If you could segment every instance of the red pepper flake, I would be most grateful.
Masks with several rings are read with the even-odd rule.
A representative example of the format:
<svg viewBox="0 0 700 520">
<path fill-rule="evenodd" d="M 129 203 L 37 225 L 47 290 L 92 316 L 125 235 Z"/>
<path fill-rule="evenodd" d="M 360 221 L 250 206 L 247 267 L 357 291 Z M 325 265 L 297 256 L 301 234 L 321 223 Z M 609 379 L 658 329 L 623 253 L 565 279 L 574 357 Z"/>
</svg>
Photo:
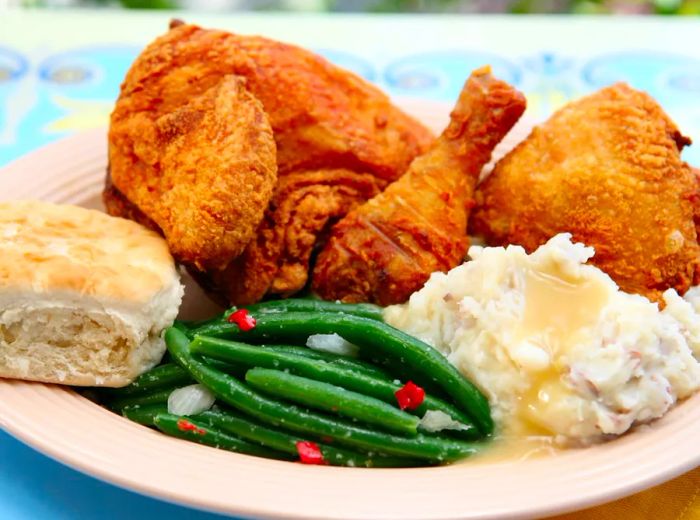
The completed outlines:
<svg viewBox="0 0 700 520">
<path fill-rule="evenodd" d="M 196 426 L 196 425 L 185 419 L 179 419 L 177 422 L 177 426 L 180 431 L 187 432 L 193 432 L 199 435 L 205 435 L 207 432 L 203 429 Z"/>
<path fill-rule="evenodd" d="M 300 457 L 300 462 L 304 464 L 318 465 L 322 465 L 326 464 L 320 449 L 316 443 L 308 441 L 297 441 L 295 446 Z"/>
<path fill-rule="evenodd" d="M 245 332 L 255 328 L 256 324 L 256 319 L 250 315 L 248 309 L 240 309 L 230 314 L 227 320 L 229 323 L 233 323 L 237 325 L 241 331 Z"/>
<path fill-rule="evenodd" d="M 416 385 L 412 381 L 408 381 L 403 387 L 395 392 L 398 403 L 401 410 L 410 409 L 408 410 L 413 410 L 420 406 L 424 400 L 425 396 L 425 392 L 424 389 Z"/>
</svg>

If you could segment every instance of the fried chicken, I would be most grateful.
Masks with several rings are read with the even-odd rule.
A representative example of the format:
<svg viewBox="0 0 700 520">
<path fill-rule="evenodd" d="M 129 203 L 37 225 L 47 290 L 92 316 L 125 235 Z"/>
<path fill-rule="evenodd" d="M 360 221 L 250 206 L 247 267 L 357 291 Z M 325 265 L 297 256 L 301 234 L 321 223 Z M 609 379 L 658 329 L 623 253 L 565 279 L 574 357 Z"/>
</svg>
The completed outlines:
<svg viewBox="0 0 700 520">
<path fill-rule="evenodd" d="M 695 195 L 691 199 L 694 209 L 694 218 L 696 229 L 696 235 L 700 243 L 700 169 L 692 167 L 691 168 L 696 180 L 696 191 Z"/>
<path fill-rule="evenodd" d="M 169 115 L 231 76 L 244 78 L 247 91 L 261 103 L 274 135 L 279 184 L 265 213 L 257 219 L 258 228 L 249 235 L 248 247 L 240 258 L 216 254 L 216 264 L 199 260 L 199 245 L 190 249 L 198 239 L 213 234 L 200 226 L 192 228 L 190 237 L 179 236 L 174 248 L 178 260 L 184 260 L 197 277 L 234 303 L 253 303 L 269 293 L 289 294 L 306 285 L 310 254 L 331 223 L 402 175 L 414 157 L 427 149 L 433 138 L 427 129 L 392 105 L 386 96 L 360 78 L 303 49 L 263 38 L 202 29 L 192 25 L 177 25 L 146 48 L 129 70 L 112 117 L 110 144 L 111 173 L 114 186 L 105 190 L 106 205 L 114 211 L 125 210 L 124 200 L 130 201 L 161 226 L 150 208 L 160 196 L 154 193 L 152 201 L 137 200 L 133 192 L 149 184 L 143 181 L 154 174 L 153 164 L 148 162 L 156 153 L 139 123 Z M 247 187 L 229 190 L 232 204 L 242 203 L 248 192 Z M 252 201 L 256 206 L 268 191 L 258 189 Z M 172 213 L 190 210 L 173 200 Z M 131 182 L 132 169 L 144 174 Z M 201 204 L 190 198 L 187 204 Z"/>
<path fill-rule="evenodd" d="M 476 70 L 468 80 L 452 113 L 450 123 L 428 152 L 414 160 L 403 177 L 389 186 L 385 191 L 350 213 L 333 227 L 330 240 L 320 254 L 313 275 L 313 289 L 324 299 L 338 299 L 348 302 L 370 301 L 385 305 L 403 302 L 424 284 L 433 271 L 448 271 L 463 260 L 468 246 L 467 221 L 475 186 L 482 168 L 489 160 L 492 151 L 519 118 L 525 109 L 525 97 L 509 85 L 490 76 L 490 68 Z"/>
<path fill-rule="evenodd" d="M 110 129 L 110 160 L 111 180 L 119 191 L 155 223 L 164 235 L 173 254 L 178 260 L 201 269 L 218 269 L 226 266 L 232 258 L 240 254 L 253 237 L 271 197 L 277 178 L 276 151 L 271 127 L 261 104 L 247 90 L 242 79 L 235 76 L 224 76 L 220 82 L 170 111 L 145 108 L 139 111 L 129 109 L 137 100 L 137 96 L 121 98 L 114 112 Z"/>
<path fill-rule="evenodd" d="M 595 248 L 593 263 L 608 273 L 624 290 L 658 300 L 665 289 L 674 288 L 681 294 L 700 280 L 700 254 L 694 222 L 699 187 L 690 168 L 680 157 L 681 148 L 690 143 L 651 97 L 624 84 L 616 84 L 565 106 L 498 163 L 492 173 L 480 186 L 477 193 L 478 204 L 470 223 L 473 234 L 483 236 L 490 245 L 519 244 L 532 251 L 559 232 L 571 232 L 574 239 Z"/>
<path fill-rule="evenodd" d="M 303 288 L 307 282 L 311 254 L 317 242 L 323 242 L 331 224 L 380 191 L 380 186 L 375 177 L 369 174 L 360 174 L 347 170 L 322 170 L 290 174 L 281 178 L 272 205 L 276 210 L 268 212 L 258 231 L 258 236 L 241 257 L 236 260 L 223 272 L 208 272 L 209 280 L 202 282 L 212 288 L 221 288 L 226 299 L 242 304 L 253 303 L 266 293 L 287 296 Z"/>
</svg>

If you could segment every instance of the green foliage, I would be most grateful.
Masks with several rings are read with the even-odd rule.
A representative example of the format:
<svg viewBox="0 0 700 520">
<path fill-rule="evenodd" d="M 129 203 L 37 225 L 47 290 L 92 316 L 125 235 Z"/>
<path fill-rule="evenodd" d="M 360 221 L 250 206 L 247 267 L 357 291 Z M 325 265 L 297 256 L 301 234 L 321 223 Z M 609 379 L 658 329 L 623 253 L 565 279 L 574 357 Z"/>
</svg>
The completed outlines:
<svg viewBox="0 0 700 520">
<path fill-rule="evenodd" d="M 700 0 L 691 0 L 683 3 L 677 14 L 686 15 L 700 15 Z"/>
<path fill-rule="evenodd" d="M 174 9 L 177 7 L 177 3 L 173 0 L 120 0 L 121 5 L 126 8 L 133 9 Z"/>
<path fill-rule="evenodd" d="M 683 2 L 682 0 L 654 0 L 653 5 L 656 13 L 661 14 L 673 14 L 677 13 L 682 6 Z"/>
<path fill-rule="evenodd" d="M 272 10 L 313 10 L 334 12 L 405 13 L 414 13 L 507 12 L 517 14 L 571 13 L 576 14 L 604 14 L 627 13 L 675 15 L 700 15 L 700 0 L 305 0 L 248 0 L 242 3 L 243 7 L 237 2 L 230 0 L 230 10 L 253 10 L 257 11 Z M 173 9 L 181 6 L 181 0 L 71 0 L 77 6 L 115 5 L 119 4 L 126 8 L 135 9 Z M 53 4 L 54 0 L 19 0 L 23 7 L 43 7 Z"/>
<path fill-rule="evenodd" d="M 367 2 L 368 6 L 367 11 L 381 13 L 404 12 L 442 12 L 458 6 L 462 2 L 459 0 L 377 0 L 374 2 Z"/>
</svg>

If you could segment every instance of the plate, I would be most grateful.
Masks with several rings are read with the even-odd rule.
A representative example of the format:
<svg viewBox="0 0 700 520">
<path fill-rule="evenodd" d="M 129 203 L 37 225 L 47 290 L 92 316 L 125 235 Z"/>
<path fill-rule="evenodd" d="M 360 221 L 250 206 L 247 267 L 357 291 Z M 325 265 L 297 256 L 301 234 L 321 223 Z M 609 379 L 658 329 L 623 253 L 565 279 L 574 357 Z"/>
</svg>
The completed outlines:
<svg viewBox="0 0 700 520">
<path fill-rule="evenodd" d="M 552 457 L 494 462 L 466 461 L 449 467 L 404 469 L 365 469 L 306 466 L 225 452 L 170 438 L 107 411 L 64 387 L 0 379 L 0 426 L 36 449 L 76 469 L 134 491 L 194 507 L 248 517 L 296 519 L 486 519 L 543 516 L 584 508 L 621 497 L 667 480 L 700 465 L 700 394 L 682 403 L 661 420 L 608 443 L 583 450 L 568 451 Z M 106 164 L 106 130 L 100 130 L 69 137 L 20 159 L 0 171 L 0 199 L 33 198 L 100 208 L 100 195 Z M 438 130 L 446 122 L 450 107 L 432 102 L 401 100 L 400 105 Z M 201 292 L 188 285 L 185 314 L 206 302 Z M 514 129 L 499 150 L 500 155 L 526 134 L 527 120 Z"/>
</svg>

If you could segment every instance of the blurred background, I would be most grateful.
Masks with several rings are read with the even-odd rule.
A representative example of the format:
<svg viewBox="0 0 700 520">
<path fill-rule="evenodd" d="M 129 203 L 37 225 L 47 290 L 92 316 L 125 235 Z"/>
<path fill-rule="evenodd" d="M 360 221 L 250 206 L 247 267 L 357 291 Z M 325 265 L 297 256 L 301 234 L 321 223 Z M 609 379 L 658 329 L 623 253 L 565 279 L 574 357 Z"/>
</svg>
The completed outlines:
<svg viewBox="0 0 700 520">
<path fill-rule="evenodd" d="M 696 143 L 700 143 L 700 46 L 694 45 L 700 33 L 700 0 L 0 0 L 0 166 L 38 147 L 79 131 L 104 128 L 126 71 L 143 46 L 165 30 L 172 17 L 242 33 L 259 34 L 304 46 L 371 82 L 395 98 L 437 103 L 446 115 L 470 70 L 489 62 L 497 76 L 520 88 L 528 97 L 528 116 L 539 121 L 571 99 L 621 80 L 652 94 Z M 700 165 L 700 145 L 683 152 L 686 159 Z"/>
<path fill-rule="evenodd" d="M 171 9 L 176 8 L 212 11 L 232 11 L 237 10 L 260 11 L 269 10 L 307 12 L 381 12 L 434 13 L 493 13 L 542 14 L 546 13 L 601 14 L 641 14 L 700 15 L 700 0 L 0 0 L 0 6 L 11 7 L 119 7 L 139 9 Z"/>
</svg>

